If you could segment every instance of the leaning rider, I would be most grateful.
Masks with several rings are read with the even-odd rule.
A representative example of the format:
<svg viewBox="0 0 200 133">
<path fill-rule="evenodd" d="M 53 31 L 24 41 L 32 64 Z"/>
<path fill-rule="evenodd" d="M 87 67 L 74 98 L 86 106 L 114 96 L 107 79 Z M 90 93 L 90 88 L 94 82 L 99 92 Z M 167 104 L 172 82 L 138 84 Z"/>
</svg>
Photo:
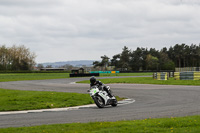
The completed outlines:
<svg viewBox="0 0 200 133">
<path fill-rule="evenodd" d="M 108 94 L 109 97 L 113 97 L 111 93 L 110 87 L 106 86 L 100 81 L 96 80 L 96 79 L 93 75 L 90 79 L 90 87 L 94 86 L 95 85 L 99 88 L 103 88 Z"/>
</svg>

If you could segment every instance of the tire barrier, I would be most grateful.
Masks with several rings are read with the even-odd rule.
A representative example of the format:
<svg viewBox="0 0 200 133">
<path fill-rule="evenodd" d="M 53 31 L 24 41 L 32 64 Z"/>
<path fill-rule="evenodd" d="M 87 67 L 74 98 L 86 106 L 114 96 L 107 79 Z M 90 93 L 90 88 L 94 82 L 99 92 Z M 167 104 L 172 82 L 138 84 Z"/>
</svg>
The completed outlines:
<svg viewBox="0 0 200 133">
<path fill-rule="evenodd" d="M 200 67 L 181 67 L 179 68 L 175 68 L 175 71 L 178 72 L 191 72 L 200 71 Z"/>
<path fill-rule="evenodd" d="M 174 79 L 177 80 L 200 80 L 200 72 L 175 72 L 174 75 Z"/>
<path fill-rule="evenodd" d="M 158 73 L 154 73 L 153 78 L 157 80 L 168 80 L 169 79 L 169 75 L 168 72 L 156 72 Z"/>
<path fill-rule="evenodd" d="M 194 72 L 194 80 L 200 80 L 200 72 Z"/>
</svg>

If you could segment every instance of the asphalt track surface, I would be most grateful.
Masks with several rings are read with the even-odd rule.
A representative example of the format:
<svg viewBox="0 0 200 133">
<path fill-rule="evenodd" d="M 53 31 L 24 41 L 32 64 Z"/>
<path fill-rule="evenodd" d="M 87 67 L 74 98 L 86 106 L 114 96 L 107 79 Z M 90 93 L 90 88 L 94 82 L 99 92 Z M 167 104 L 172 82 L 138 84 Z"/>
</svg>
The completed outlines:
<svg viewBox="0 0 200 133">
<path fill-rule="evenodd" d="M 119 96 L 129 98 L 136 101 L 129 104 L 121 105 L 114 107 L 109 106 L 105 108 L 100 109 L 95 106 L 86 107 L 82 108 L 66 110 L 55 111 L 31 112 L 27 113 L 9 114 L 0 115 L 0 128 L 11 127 L 34 126 L 36 125 L 53 124 L 81 122 L 81 123 L 101 121 L 107 121 L 130 120 L 142 119 L 151 118 L 166 118 L 183 116 L 200 115 L 200 86 L 159 85 L 130 84 L 106 84 L 110 86 L 114 94 Z M 9 89 L 25 90 L 48 91 L 69 92 L 86 93 L 89 86 L 88 84 L 74 84 L 74 82 L 83 80 L 87 80 L 90 78 L 69 78 L 67 79 L 39 80 L 35 81 L 26 81 L 4 82 L 0 82 L 0 88 Z"/>
</svg>

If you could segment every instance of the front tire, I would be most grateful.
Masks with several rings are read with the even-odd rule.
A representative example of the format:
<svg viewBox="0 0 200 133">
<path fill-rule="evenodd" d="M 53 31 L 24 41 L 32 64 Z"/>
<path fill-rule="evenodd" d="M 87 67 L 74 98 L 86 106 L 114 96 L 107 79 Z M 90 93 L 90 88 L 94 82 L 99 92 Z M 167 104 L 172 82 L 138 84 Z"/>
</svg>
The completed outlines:
<svg viewBox="0 0 200 133">
<path fill-rule="evenodd" d="M 96 96 L 94 99 L 95 104 L 100 108 L 103 108 L 105 106 L 104 101 L 100 96 Z"/>
<path fill-rule="evenodd" d="M 111 105 L 111 106 L 116 107 L 118 102 L 117 103 L 117 99 L 114 99 L 112 104 Z"/>
</svg>

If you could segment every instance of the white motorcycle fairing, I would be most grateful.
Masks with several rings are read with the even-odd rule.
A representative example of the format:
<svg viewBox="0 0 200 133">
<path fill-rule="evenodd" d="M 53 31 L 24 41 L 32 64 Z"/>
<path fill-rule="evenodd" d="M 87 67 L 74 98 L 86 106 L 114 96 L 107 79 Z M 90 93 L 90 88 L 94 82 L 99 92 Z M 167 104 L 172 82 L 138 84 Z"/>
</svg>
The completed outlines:
<svg viewBox="0 0 200 133">
<path fill-rule="evenodd" d="M 91 94 L 90 95 L 93 99 L 96 105 L 100 108 L 102 108 L 106 105 L 111 105 L 115 107 L 116 105 L 117 107 L 117 100 L 114 96 L 111 98 L 109 97 L 107 92 L 103 90 L 100 90 L 97 86 L 93 86 L 93 88 L 92 86 L 90 90 L 87 91 Z"/>
</svg>

